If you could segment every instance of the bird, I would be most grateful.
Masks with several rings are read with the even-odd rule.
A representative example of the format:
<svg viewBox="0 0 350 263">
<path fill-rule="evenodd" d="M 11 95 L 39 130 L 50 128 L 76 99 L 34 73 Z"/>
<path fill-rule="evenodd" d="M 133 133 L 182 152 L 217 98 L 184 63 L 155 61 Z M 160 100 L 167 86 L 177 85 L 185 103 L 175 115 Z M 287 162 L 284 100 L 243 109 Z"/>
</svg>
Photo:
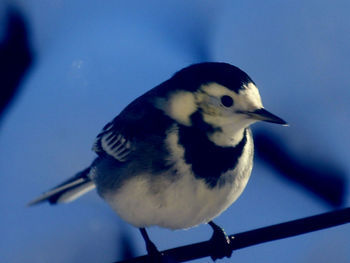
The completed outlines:
<svg viewBox="0 0 350 263">
<path fill-rule="evenodd" d="M 213 229 L 212 241 L 223 240 L 223 249 L 211 253 L 212 260 L 226 256 L 230 257 L 232 252 L 229 248 L 230 241 L 223 229 L 212 221 L 229 207 L 242 194 L 250 177 L 253 165 L 254 145 L 250 125 L 258 121 L 268 122 L 283 125 L 288 125 L 284 120 L 266 110 L 263 106 L 258 88 L 251 78 L 242 70 L 228 63 L 220 62 L 205 62 L 190 65 L 177 72 L 167 80 L 137 98 L 128 105 L 110 122 L 106 124 L 96 138 L 92 148 L 97 156 L 89 167 L 30 202 L 29 206 L 47 201 L 52 204 L 65 203 L 72 201 L 96 187 L 98 193 L 123 220 L 140 229 L 150 258 L 157 259 L 163 257 L 147 234 L 146 227 L 157 226 L 174 230 L 191 228 L 203 224 L 209 224 Z"/>
</svg>

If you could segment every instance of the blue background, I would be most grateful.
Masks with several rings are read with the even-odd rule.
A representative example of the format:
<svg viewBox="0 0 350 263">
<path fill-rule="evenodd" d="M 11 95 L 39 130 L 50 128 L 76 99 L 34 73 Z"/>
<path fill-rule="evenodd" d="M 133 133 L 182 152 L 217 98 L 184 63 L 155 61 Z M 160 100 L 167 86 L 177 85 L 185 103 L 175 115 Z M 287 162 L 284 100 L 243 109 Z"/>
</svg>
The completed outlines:
<svg viewBox="0 0 350 263">
<path fill-rule="evenodd" d="M 350 87 L 350 4 L 349 0 L 237 1 L 97 1 L 77 0 L 71 1 L 14 0 L 10 3 L 20 9 L 28 21 L 31 45 L 35 53 L 35 62 L 22 83 L 22 91 L 1 123 L 0 138 L 0 262 L 112 262 L 121 258 L 121 245 L 126 239 L 134 245 L 138 256 L 145 253 L 144 243 L 137 229 L 122 221 L 93 191 L 75 202 L 54 207 L 45 204 L 32 208 L 25 207 L 27 202 L 90 164 L 95 155 L 90 149 L 95 137 L 104 125 L 123 109 L 131 100 L 168 78 L 176 71 L 192 63 L 209 60 L 229 62 L 245 70 L 258 85 L 265 107 L 286 120 L 292 125 L 288 128 L 266 124 L 256 124 L 253 128 L 268 129 L 282 138 L 291 150 L 302 156 L 336 164 L 349 175 Z M 215 221 L 230 234 L 328 211 L 332 209 L 294 184 L 282 179 L 261 162 L 256 161 L 250 182 L 242 196 Z M 350 262 L 350 224 L 317 232 L 235 251 L 232 257 L 219 262 Z M 161 250 L 208 239 L 212 231 L 206 224 L 186 231 L 171 231 L 154 227 L 149 230 L 151 238 Z M 6 8 L 10 1 L 0 1 L 0 38 L 3 34 Z M 345 199 L 348 207 L 350 199 L 349 193 Z M 195 262 L 210 262 L 208 258 Z"/>
</svg>

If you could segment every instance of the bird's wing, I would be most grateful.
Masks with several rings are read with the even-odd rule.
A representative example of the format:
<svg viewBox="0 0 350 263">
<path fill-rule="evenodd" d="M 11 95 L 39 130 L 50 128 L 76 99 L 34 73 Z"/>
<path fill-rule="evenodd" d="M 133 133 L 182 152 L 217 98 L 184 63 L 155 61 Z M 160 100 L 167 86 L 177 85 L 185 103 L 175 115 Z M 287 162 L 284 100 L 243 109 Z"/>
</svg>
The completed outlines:
<svg viewBox="0 0 350 263">
<path fill-rule="evenodd" d="M 130 157 L 130 153 L 137 151 L 139 143 L 143 141 L 144 142 L 149 140 L 153 141 L 158 140 L 160 144 L 162 139 L 165 135 L 166 131 L 174 122 L 161 110 L 154 106 L 152 95 L 146 93 L 146 94 L 133 101 L 116 117 L 104 127 L 97 137 L 92 148 L 99 156 L 109 156 L 121 162 L 127 161 Z"/>
<path fill-rule="evenodd" d="M 106 125 L 96 138 L 92 148 L 98 155 L 108 155 L 112 157 L 121 162 L 127 161 L 128 156 L 132 150 L 132 145 L 131 141 L 124 136 L 121 131 L 119 131 L 115 125 L 114 120 Z"/>
</svg>

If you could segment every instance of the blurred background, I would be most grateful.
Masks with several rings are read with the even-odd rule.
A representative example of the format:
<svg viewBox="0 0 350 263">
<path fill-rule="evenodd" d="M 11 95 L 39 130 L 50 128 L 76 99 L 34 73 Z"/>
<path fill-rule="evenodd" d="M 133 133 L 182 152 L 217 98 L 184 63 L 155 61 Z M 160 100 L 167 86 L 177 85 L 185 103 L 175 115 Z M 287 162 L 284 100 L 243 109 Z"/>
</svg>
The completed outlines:
<svg viewBox="0 0 350 263">
<path fill-rule="evenodd" d="M 0 262 L 113 262 L 122 258 L 145 253 L 144 243 L 139 231 L 121 220 L 97 195 L 94 191 L 72 203 L 53 207 L 46 204 L 29 208 L 25 205 L 32 199 L 89 165 L 94 158 L 91 146 L 97 133 L 133 99 L 165 80 L 178 70 L 190 64 L 205 61 L 224 61 L 235 65 L 247 72 L 258 85 L 265 107 L 290 123 L 289 128 L 266 124 L 256 124 L 253 128 L 256 138 L 257 152 L 252 176 L 243 196 L 214 221 L 231 234 L 333 210 L 350 205 L 349 183 L 350 115 L 350 4 L 349 0 L 237 1 L 222 0 L 212 1 L 195 0 L 161 1 L 104 1 L 80 0 L 70 1 L 0 0 L 0 65 L 1 105 L 0 130 Z M 317 232 L 235 251 L 231 257 L 218 262 L 350 262 L 350 224 Z M 161 250 L 209 239 L 212 233 L 210 227 L 202 225 L 186 231 L 170 231 L 155 227 L 149 229 L 150 237 Z M 211 262 L 207 258 L 193 262 Z"/>
</svg>

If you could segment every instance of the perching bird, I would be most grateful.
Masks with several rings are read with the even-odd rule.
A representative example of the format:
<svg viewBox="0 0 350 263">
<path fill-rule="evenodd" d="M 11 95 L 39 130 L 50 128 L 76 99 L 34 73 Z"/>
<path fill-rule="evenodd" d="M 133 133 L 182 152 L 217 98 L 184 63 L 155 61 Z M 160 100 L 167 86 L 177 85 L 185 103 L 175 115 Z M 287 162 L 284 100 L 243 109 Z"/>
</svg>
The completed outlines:
<svg viewBox="0 0 350 263">
<path fill-rule="evenodd" d="M 179 71 L 171 78 L 147 92 L 129 104 L 121 113 L 105 126 L 97 137 L 93 147 L 98 156 L 88 168 L 34 200 L 31 205 L 46 201 L 54 204 L 72 201 L 95 187 L 98 193 L 122 219 L 140 229 L 149 254 L 154 257 L 158 251 L 147 235 L 145 228 L 153 225 L 171 229 L 183 229 L 193 227 L 203 223 L 209 223 L 215 231 L 213 237 L 220 236 L 229 243 L 223 231 L 211 221 L 223 212 L 239 197 L 246 186 L 252 170 L 253 162 L 253 141 L 249 125 L 258 121 L 263 121 L 286 125 L 285 121 L 264 109 L 256 85 L 248 75 L 238 68 L 226 63 L 201 63 L 192 65 Z M 231 251 L 213 251 L 212 259 L 230 255 Z"/>
</svg>

